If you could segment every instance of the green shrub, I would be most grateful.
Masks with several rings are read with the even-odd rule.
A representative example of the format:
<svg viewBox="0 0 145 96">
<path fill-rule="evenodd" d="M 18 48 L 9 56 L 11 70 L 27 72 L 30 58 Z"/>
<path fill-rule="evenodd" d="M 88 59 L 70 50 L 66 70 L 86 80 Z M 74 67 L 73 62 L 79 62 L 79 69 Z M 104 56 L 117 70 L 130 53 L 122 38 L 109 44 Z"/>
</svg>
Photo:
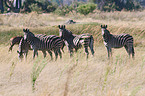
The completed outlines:
<svg viewBox="0 0 145 96">
<path fill-rule="evenodd" d="M 79 6 L 77 9 L 78 12 L 82 14 L 86 15 L 92 12 L 96 9 L 96 4 L 90 3 L 86 4 L 84 4 Z"/>
<path fill-rule="evenodd" d="M 29 7 L 31 11 L 34 11 L 38 13 L 42 12 L 42 8 L 37 6 L 39 5 L 36 3 L 35 4 L 31 4 Z"/>
<path fill-rule="evenodd" d="M 56 9 L 54 13 L 58 14 L 59 15 L 65 15 L 69 13 L 70 12 L 72 12 L 73 8 L 74 7 L 70 6 L 66 5 L 67 6 L 60 7 Z"/>
</svg>

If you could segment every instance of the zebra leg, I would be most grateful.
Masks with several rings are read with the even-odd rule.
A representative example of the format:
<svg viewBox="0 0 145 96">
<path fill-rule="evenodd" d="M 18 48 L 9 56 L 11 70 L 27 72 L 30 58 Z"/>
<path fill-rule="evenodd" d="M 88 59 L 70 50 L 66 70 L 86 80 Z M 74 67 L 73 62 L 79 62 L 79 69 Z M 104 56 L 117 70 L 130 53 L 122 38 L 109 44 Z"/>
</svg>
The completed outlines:
<svg viewBox="0 0 145 96">
<path fill-rule="evenodd" d="M 87 55 L 87 60 L 88 58 L 89 52 L 88 51 L 88 47 L 85 47 L 85 51 Z"/>
<path fill-rule="evenodd" d="M 46 56 L 46 51 L 44 50 L 42 50 L 42 52 L 44 56 L 45 59 Z"/>
<path fill-rule="evenodd" d="M 78 48 L 75 48 L 75 52 L 79 51 L 78 50 Z"/>
<path fill-rule="evenodd" d="M 56 61 L 58 57 L 58 53 L 57 50 L 54 50 L 55 56 L 55 61 Z"/>
<path fill-rule="evenodd" d="M 28 51 L 27 49 L 25 52 L 25 59 L 27 59 Z"/>
<path fill-rule="evenodd" d="M 131 48 L 130 46 L 128 50 L 129 52 L 129 58 L 131 53 L 132 54 L 132 58 L 134 58 L 134 49 L 131 45 Z"/>
<path fill-rule="evenodd" d="M 35 54 L 37 54 L 38 57 L 38 53 L 37 50 L 33 50 L 33 60 L 35 58 Z"/>
<path fill-rule="evenodd" d="M 130 55 L 132 52 L 132 47 L 129 47 L 126 45 L 124 46 L 129 56 L 130 59 Z"/>
<path fill-rule="evenodd" d="M 134 53 L 135 55 L 134 48 L 134 47 L 132 47 L 132 58 L 134 58 Z"/>
<path fill-rule="evenodd" d="M 46 51 L 50 54 L 51 58 L 52 61 L 53 59 L 52 54 L 53 53 L 49 50 Z"/>
<path fill-rule="evenodd" d="M 111 48 L 107 47 L 106 46 L 108 54 L 108 58 L 110 58 L 110 49 Z"/>
<path fill-rule="evenodd" d="M 60 49 L 58 49 L 58 52 L 61 60 L 62 56 Z"/>
<path fill-rule="evenodd" d="M 73 48 L 69 47 L 70 57 L 72 57 L 73 52 Z"/>
</svg>

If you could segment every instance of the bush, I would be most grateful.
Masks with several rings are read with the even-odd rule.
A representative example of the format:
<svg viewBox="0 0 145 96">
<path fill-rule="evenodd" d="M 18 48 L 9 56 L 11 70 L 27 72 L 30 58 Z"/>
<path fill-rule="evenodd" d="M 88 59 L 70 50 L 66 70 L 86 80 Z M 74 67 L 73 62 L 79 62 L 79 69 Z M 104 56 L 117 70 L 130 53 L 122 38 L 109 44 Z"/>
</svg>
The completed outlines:
<svg viewBox="0 0 145 96">
<path fill-rule="evenodd" d="M 82 14 L 86 15 L 92 12 L 96 9 L 96 4 L 90 3 L 86 4 L 84 4 L 79 6 L 77 9 L 78 12 Z"/>
<path fill-rule="evenodd" d="M 54 13 L 58 14 L 59 15 L 65 15 L 69 13 L 70 11 L 71 13 L 73 9 L 74 10 L 72 6 L 71 6 L 65 5 L 67 6 L 60 7 L 56 9 Z"/>
<path fill-rule="evenodd" d="M 38 13 L 42 12 L 42 8 L 38 7 L 38 5 L 36 4 L 31 4 L 29 7 L 31 11 L 34 11 Z"/>
</svg>

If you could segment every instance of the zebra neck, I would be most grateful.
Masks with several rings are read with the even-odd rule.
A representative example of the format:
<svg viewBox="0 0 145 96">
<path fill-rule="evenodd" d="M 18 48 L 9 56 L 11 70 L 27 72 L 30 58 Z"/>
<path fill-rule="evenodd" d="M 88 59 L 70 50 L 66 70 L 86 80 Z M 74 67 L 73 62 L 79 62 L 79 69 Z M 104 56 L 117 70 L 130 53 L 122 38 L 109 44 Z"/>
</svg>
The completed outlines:
<svg viewBox="0 0 145 96">
<path fill-rule="evenodd" d="M 33 44 L 36 38 L 37 37 L 31 37 L 27 39 L 30 44 Z"/>
<path fill-rule="evenodd" d="M 111 34 L 104 34 L 103 37 L 105 42 L 109 42 L 113 35 Z"/>
</svg>

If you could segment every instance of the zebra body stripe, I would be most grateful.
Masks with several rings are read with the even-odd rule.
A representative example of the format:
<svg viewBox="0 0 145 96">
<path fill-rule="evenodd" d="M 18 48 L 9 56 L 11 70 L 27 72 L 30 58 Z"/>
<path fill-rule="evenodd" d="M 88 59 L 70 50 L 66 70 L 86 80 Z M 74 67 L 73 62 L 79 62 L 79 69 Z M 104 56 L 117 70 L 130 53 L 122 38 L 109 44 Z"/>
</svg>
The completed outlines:
<svg viewBox="0 0 145 96">
<path fill-rule="evenodd" d="M 60 37 L 59 37 L 55 35 L 43 36 L 42 35 L 40 39 L 40 37 L 36 37 L 33 33 L 28 30 L 30 29 L 23 29 L 24 33 L 24 36 L 27 41 L 28 39 L 28 41 L 32 47 L 34 51 L 33 59 L 34 57 L 35 59 L 35 55 L 37 51 L 37 50 L 48 51 L 50 52 L 48 53 L 53 54 L 49 51 L 52 50 L 51 51 L 53 50 L 55 54 L 57 60 L 57 56 L 59 53 L 61 59 L 61 54 L 60 47 L 61 49 L 64 45 L 64 44 Z"/>
<path fill-rule="evenodd" d="M 94 41 L 92 35 L 88 34 L 84 34 L 78 35 L 72 34 L 72 32 L 66 29 L 65 30 L 65 25 L 60 26 L 59 24 L 58 28 L 59 26 L 59 36 L 64 40 L 66 45 L 68 48 L 70 52 L 70 56 L 72 56 L 73 50 L 74 48 L 77 52 L 78 49 L 82 47 L 82 44 L 84 46 L 86 54 L 87 54 L 87 59 L 88 57 L 89 52 L 88 51 L 88 47 L 90 47 L 90 48 L 93 56 L 94 54 L 93 45 Z"/>
<path fill-rule="evenodd" d="M 106 46 L 108 54 L 108 57 L 110 57 L 110 52 L 112 54 L 111 48 L 118 48 L 125 47 L 126 50 L 130 57 L 130 55 L 131 53 L 133 58 L 135 53 L 134 51 L 133 42 L 133 37 L 131 35 L 127 34 L 114 35 L 110 34 L 110 33 L 107 29 L 107 25 L 102 26 L 101 24 L 101 26 L 103 39 L 104 41 L 104 45 Z"/>
</svg>

